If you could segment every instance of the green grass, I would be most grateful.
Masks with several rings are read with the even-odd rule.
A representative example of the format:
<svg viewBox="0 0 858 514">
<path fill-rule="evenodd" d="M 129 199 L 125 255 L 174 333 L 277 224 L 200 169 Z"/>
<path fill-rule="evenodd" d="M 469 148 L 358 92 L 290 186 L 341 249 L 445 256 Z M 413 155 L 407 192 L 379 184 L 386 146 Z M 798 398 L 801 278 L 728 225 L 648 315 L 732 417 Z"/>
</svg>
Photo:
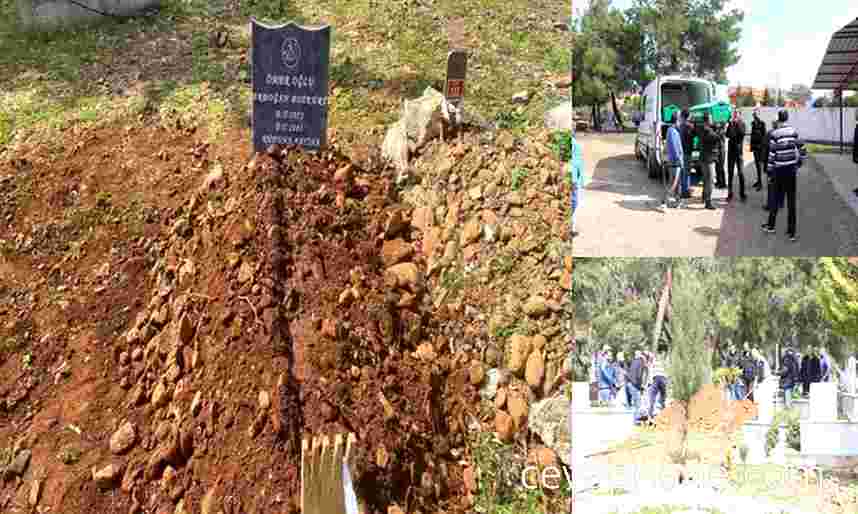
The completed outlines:
<svg viewBox="0 0 858 514">
<path fill-rule="evenodd" d="M 512 173 L 511 184 L 511 188 L 515 191 L 519 190 L 523 182 L 527 177 L 529 173 L 527 169 L 521 168 L 516 168 Z"/>
<path fill-rule="evenodd" d="M 446 20 L 460 16 L 466 19 L 467 46 L 477 51 L 469 62 L 466 105 L 487 119 L 496 119 L 502 127 L 520 130 L 539 125 L 547 105 L 557 99 L 545 94 L 540 80 L 534 74 L 553 74 L 568 69 L 568 38 L 551 28 L 550 20 L 562 18 L 569 5 L 565 0 L 548 0 L 539 6 L 538 18 L 546 20 L 542 29 L 523 31 L 523 14 L 535 8 L 528 0 L 438 0 L 430 10 L 421 10 L 409 2 L 376 2 L 368 0 L 324 0 L 306 5 L 278 0 L 249 0 L 242 2 L 240 18 L 215 17 L 213 3 L 202 0 L 164 0 L 160 15 L 121 21 L 108 20 L 99 25 L 28 35 L 15 30 L 15 0 L 0 0 L 0 152 L 18 138 L 40 133 L 47 142 L 56 131 L 70 125 L 132 120 L 151 111 L 164 113 L 162 102 L 182 115 L 207 101 L 219 104 L 194 118 L 217 133 L 230 124 L 240 124 L 249 106 L 248 64 L 239 65 L 238 57 L 249 48 L 248 15 L 272 24 L 292 20 L 305 24 L 330 24 L 332 28 L 331 79 L 339 84 L 330 104 L 329 126 L 363 133 L 368 124 L 388 124 L 396 119 L 402 99 L 416 97 L 428 86 L 440 87 L 444 79 L 447 48 Z M 118 95 L 108 87 L 114 82 L 115 64 L 151 60 L 168 56 L 145 54 L 145 40 L 166 35 L 188 43 L 192 57 L 190 65 L 146 85 L 146 98 Z M 213 28 L 223 28 L 229 35 L 230 44 L 224 49 L 209 49 L 208 38 Z M 530 89 L 534 94 L 528 106 L 513 108 L 509 102 L 513 92 Z M 200 84 L 208 84 L 207 95 L 197 95 Z"/>
<path fill-rule="evenodd" d="M 833 145 L 811 144 L 807 144 L 805 147 L 808 153 L 814 154 L 819 153 L 833 153 L 840 154 L 840 144 Z M 846 150 L 849 151 L 849 149 Z"/>
<path fill-rule="evenodd" d="M 645 507 L 641 508 L 641 510 L 635 512 L 634 514 L 672 514 L 686 511 L 692 509 L 688 506 L 682 505 L 663 505 L 665 506 Z M 700 510 L 709 514 L 725 514 L 721 510 L 712 508 L 702 508 Z M 616 510 L 614 514 L 620 514 Z"/>
<path fill-rule="evenodd" d="M 547 504 L 560 504 L 564 510 L 568 508 L 567 503 L 572 494 L 571 485 L 562 477 L 559 489 L 550 493 L 540 489 L 526 489 L 514 486 L 511 480 L 520 481 L 520 476 L 512 477 L 505 465 L 512 457 L 513 450 L 511 446 L 496 441 L 492 433 L 482 432 L 472 435 L 471 448 L 474 458 L 474 463 L 480 474 L 474 508 L 476 512 L 483 514 L 544 514 Z"/>
</svg>

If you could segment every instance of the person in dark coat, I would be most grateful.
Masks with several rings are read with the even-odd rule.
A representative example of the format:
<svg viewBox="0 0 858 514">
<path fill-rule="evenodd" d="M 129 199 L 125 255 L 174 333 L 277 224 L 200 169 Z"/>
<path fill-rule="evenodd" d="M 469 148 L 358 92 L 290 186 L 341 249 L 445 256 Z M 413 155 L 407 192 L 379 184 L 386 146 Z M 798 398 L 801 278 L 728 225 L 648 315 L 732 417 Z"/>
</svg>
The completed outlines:
<svg viewBox="0 0 858 514">
<path fill-rule="evenodd" d="M 757 362 L 749 348 L 746 345 L 740 359 L 740 368 L 742 371 L 741 378 L 742 386 L 739 399 L 740 400 L 747 398 L 753 401 L 754 397 L 753 393 L 753 389 L 758 375 Z"/>
<path fill-rule="evenodd" d="M 801 370 L 801 374 L 803 385 L 803 393 L 805 396 L 809 395 L 810 384 L 820 382 L 822 376 L 821 363 L 818 355 L 814 349 L 802 358 Z"/>
<path fill-rule="evenodd" d="M 641 351 L 636 350 L 633 358 L 629 366 L 626 385 L 627 390 L 627 394 L 630 400 L 630 406 L 636 413 L 640 406 L 641 396 L 644 384 L 645 363 Z"/>
<path fill-rule="evenodd" d="M 703 175 L 703 200 L 706 209 L 715 210 L 711 200 L 712 188 L 712 182 L 716 164 L 717 154 L 717 148 L 719 137 L 712 124 L 710 115 L 705 112 L 702 126 L 700 125 L 697 134 L 700 140 L 701 146 L 701 159 Z"/>
<path fill-rule="evenodd" d="M 764 140 L 766 136 L 766 127 L 764 122 L 760 119 L 758 110 L 754 110 L 753 117 L 750 140 L 750 147 L 753 154 L 757 176 L 757 180 L 752 187 L 759 192 L 762 188 L 762 174 L 765 168 L 767 161 L 767 153 L 763 153 L 764 144 Z"/>
<path fill-rule="evenodd" d="M 721 124 L 715 125 L 715 131 L 718 136 L 718 140 L 716 146 L 717 150 L 716 165 L 716 188 L 720 189 L 724 189 L 727 187 L 726 180 L 726 173 L 725 166 L 726 162 L 725 131 L 725 126 Z"/>
<path fill-rule="evenodd" d="M 742 201 L 746 201 L 745 186 L 745 180 L 743 168 L 743 144 L 745 136 L 745 124 L 739 111 L 734 111 L 732 119 L 727 128 L 726 134 L 728 139 L 728 192 L 727 201 L 730 202 L 733 198 L 733 188 L 734 166 L 738 174 L 739 184 L 739 194 Z"/>
<path fill-rule="evenodd" d="M 735 346 L 732 342 L 728 342 L 727 349 L 722 355 L 721 360 L 721 368 L 739 368 L 739 356 Z M 730 400 L 735 400 L 739 399 L 740 392 L 739 391 L 739 381 L 731 383 L 727 386 Z"/>
<path fill-rule="evenodd" d="M 786 409 L 792 408 L 792 398 L 794 387 L 800 382 L 800 367 L 798 361 L 798 357 L 792 347 L 787 347 L 785 354 L 782 360 L 782 368 L 779 373 L 782 387 L 784 391 L 784 404 Z"/>
<path fill-rule="evenodd" d="M 856 112 L 856 124 L 853 139 L 853 162 L 858 164 L 858 112 Z M 856 190 L 856 194 L 858 194 L 858 190 Z"/>
</svg>

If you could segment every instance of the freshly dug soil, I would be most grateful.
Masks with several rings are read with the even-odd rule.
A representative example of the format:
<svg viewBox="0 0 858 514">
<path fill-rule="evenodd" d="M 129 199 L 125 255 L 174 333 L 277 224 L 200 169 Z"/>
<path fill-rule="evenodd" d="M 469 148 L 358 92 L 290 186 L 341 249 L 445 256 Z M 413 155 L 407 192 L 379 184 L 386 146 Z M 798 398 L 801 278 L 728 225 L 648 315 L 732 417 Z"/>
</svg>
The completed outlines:
<svg viewBox="0 0 858 514">
<path fill-rule="evenodd" d="M 450 354 L 450 346 L 438 332 L 438 320 L 457 317 L 443 306 L 436 312 L 426 293 L 425 261 L 399 258 L 398 276 L 381 254 L 386 239 L 410 242 L 410 212 L 398 202 L 389 176 L 381 169 L 363 170 L 336 151 L 315 155 L 283 148 L 256 157 L 196 141 L 191 132 L 142 129 L 137 133 L 112 134 L 107 130 L 85 135 L 62 156 L 40 156 L 3 165 L 1 194 L 17 198 L 4 207 L 3 216 L 14 223 L 0 233 L 5 248 L 15 248 L 0 264 L 2 336 L 28 350 L 28 365 L 2 355 L 0 441 L 33 451 L 23 482 L 0 483 L 0 507 L 25 508 L 36 473 L 41 484 L 38 505 L 59 512 L 214 512 L 296 512 L 300 489 L 300 441 L 302 436 L 354 432 L 357 436 L 354 479 L 369 512 L 386 512 L 391 503 L 426 512 L 460 510 L 464 491 L 462 458 L 469 409 L 478 409 L 477 388 L 468 381 L 468 357 Z M 92 474 L 112 463 L 119 467 L 109 491 L 98 488 Z M 126 450 L 111 452 L 112 440 L 127 421 L 135 434 Z M 433 359 L 420 358 L 415 351 L 422 342 L 434 347 Z M 123 202 L 136 189 L 144 191 L 141 207 Z M 25 187 L 34 194 L 23 200 L 19 192 Z"/>
<path fill-rule="evenodd" d="M 731 433 L 739 428 L 747 421 L 754 418 L 757 414 L 757 406 L 751 401 L 747 400 L 731 402 L 724 398 L 722 389 L 713 384 L 707 384 L 693 397 L 690 403 L 689 422 L 689 431 L 708 432 L 722 431 L 720 432 Z M 670 430 L 676 427 L 679 420 L 683 413 L 679 405 L 671 404 L 662 411 L 655 419 L 655 428 L 660 431 Z"/>
</svg>

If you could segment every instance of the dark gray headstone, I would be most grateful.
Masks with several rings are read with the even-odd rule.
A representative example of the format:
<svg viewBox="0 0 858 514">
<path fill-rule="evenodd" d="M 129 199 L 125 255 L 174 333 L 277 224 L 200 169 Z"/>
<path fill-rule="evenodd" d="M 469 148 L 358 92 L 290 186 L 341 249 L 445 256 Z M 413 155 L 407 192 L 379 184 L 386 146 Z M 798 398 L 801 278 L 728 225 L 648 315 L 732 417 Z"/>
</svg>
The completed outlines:
<svg viewBox="0 0 858 514">
<path fill-rule="evenodd" d="M 467 53 L 463 50 L 453 50 L 448 53 L 447 64 L 447 76 L 445 88 L 445 96 L 447 100 L 453 103 L 462 103 L 464 96 L 467 62 Z"/>
<path fill-rule="evenodd" d="M 295 145 L 314 150 L 326 147 L 328 108 L 328 88 L 330 45 L 330 26 L 315 28 L 302 27 L 292 22 L 276 27 L 268 26 L 250 18 L 253 105 L 252 126 L 254 151 L 262 152 L 272 144 Z"/>
</svg>

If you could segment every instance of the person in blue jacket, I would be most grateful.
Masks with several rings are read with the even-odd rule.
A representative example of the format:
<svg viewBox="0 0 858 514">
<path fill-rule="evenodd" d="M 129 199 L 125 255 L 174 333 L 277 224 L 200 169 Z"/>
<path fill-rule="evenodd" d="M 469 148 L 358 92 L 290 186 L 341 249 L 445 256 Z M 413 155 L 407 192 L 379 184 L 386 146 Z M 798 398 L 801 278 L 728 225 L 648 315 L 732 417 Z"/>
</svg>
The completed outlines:
<svg viewBox="0 0 858 514">
<path fill-rule="evenodd" d="M 605 402 L 610 402 L 613 398 L 614 392 L 617 388 L 617 381 L 616 370 L 614 366 L 610 348 L 606 347 L 604 351 L 603 356 L 599 364 L 598 374 L 599 400 Z"/>
<path fill-rule="evenodd" d="M 582 146 L 577 142 L 573 132 L 571 146 L 570 170 L 572 182 L 571 195 L 571 217 L 570 222 L 571 238 L 577 237 L 578 233 L 575 229 L 575 213 L 580 203 L 581 191 L 586 184 L 586 179 L 582 154 Z"/>
<path fill-rule="evenodd" d="M 665 196 L 662 204 L 666 207 L 679 206 L 681 196 L 680 179 L 683 175 L 683 167 L 686 160 L 684 156 L 684 152 L 680 130 L 680 119 L 677 112 L 674 112 L 671 119 L 671 123 L 667 133 L 667 160 L 670 173 L 668 179 L 671 185 L 669 189 L 665 191 Z"/>
</svg>

